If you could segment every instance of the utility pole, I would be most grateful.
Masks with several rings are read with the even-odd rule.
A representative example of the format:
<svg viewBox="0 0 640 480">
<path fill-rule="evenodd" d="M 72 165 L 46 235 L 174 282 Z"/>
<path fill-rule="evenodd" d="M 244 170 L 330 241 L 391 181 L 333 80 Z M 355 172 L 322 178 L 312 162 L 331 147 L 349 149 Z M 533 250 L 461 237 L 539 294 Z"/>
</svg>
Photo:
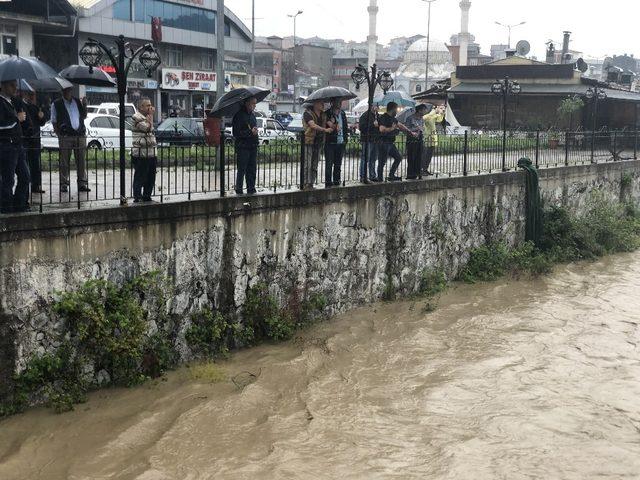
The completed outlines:
<svg viewBox="0 0 640 480">
<path fill-rule="evenodd" d="M 293 84 L 294 88 L 293 97 L 293 112 L 295 113 L 297 110 L 297 81 L 296 68 L 297 64 L 296 62 L 297 58 L 296 53 L 296 24 L 297 16 L 304 12 L 300 10 L 295 14 L 288 15 L 289 18 L 293 18 Z"/>
<path fill-rule="evenodd" d="M 427 91 L 429 87 L 428 86 L 429 77 L 429 73 L 430 41 L 430 31 L 431 9 L 431 4 L 437 0 L 422 0 L 428 3 L 428 18 L 427 41 L 426 61 L 425 82 L 425 91 Z"/>
<path fill-rule="evenodd" d="M 252 0 L 252 33 L 251 56 L 252 81 L 253 86 L 255 86 L 255 0 Z"/>
<path fill-rule="evenodd" d="M 219 99 L 225 94 L 225 73 L 224 68 L 225 46 L 225 17 L 224 0 L 217 0 L 216 25 L 217 49 L 216 75 L 217 83 L 217 99 Z"/>
<path fill-rule="evenodd" d="M 511 37 L 512 29 L 519 26 L 526 24 L 526 21 L 521 22 L 516 24 L 504 24 L 500 22 L 496 21 L 494 23 L 505 28 L 508 30 L 508 48 L 511 48 Z"/>
</svg>

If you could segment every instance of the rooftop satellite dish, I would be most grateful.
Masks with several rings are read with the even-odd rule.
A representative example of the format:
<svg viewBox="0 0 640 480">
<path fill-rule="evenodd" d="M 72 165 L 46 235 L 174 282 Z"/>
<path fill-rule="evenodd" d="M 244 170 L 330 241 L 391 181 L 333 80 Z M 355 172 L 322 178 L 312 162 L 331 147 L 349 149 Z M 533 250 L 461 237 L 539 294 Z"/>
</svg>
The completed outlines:
<svg viewBox="0 0 640 480">
<path fill-rule="evenodd" d="M 516 47 L 516 51 L 519 56 L 525 56 L 530 53 L 531 49 L 531 46 L 529 42 L 525 40 L 521 40 L 517 43 Z"/>
<path fill-rule="evenodd" d="M 583 73 L 585 73 L 589 68 L 588 64 L 585 62 L 583 58 L 579 58 L 576 63 L 576 68 Z"/>
</svg>

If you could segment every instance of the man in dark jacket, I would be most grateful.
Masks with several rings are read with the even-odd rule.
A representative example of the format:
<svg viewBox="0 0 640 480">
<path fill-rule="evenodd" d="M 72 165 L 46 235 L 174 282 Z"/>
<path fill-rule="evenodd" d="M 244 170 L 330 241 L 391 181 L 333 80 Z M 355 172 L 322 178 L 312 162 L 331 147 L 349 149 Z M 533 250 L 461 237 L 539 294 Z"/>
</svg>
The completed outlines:
<svg viewBox="0 0 640 480">
<path fill-rule="evenodd" d="M 70 183 L 69 174 L 69 164 L 72 151 L 77 164 L 78 186 L 79 192 L 90 192 L 88 185 L 88 178 L 86 162 L 86 129 L 84 124 L 87 114 L 85 105 L 78 99 L 72 96 L 72 88 L 63 89 L 62 96 L 53 103 L 51 111 L 51 121 L 59 140 L 60 154 L 60 191 L 64 193 L 68 191 Z"/>
<path fill-rule="evenodd" d="M 402 160 L 402 156 L 399 152 L 395 144 L 396 136 L 399 130 L 404 131 L 407 135 L 415 138 L 420 135 L 411 131 L 397 120 L 398 105 L 394 102 L 389 102 L 385 113 L 380 117 L 379 124 L 379 129 L 381 136 L 380 152 L 378 160 L 377 175 L 376 181 L 380 182 L 384 181 L 384 169 L 386 161 L 389 157 L 393 158 L 393 162 L 389 172 L 388 181 L 398 181 L 402 178 L 396 174 Z"/>
<path fill-rule="evenodd" d="M 244 101 L 242 107 L 234 116 L 232 122 L 233 135 L 235 139 L 235 145 L 237 160 L 237 172 L 235 188 L 235 192 L 239 195 L 243 194 L 243 185 L 246 176 L 247 194 L 256 194 L 255 186 L 257 167 L 257 152 L 259 141 L 256 117 L 254 113 L 257 103 L 256 97 L 251 97 Z"/>
<path fill-rule="evenodd" d="M 32 193 L 45 193 L 42 188 L 41 159 L 41 127 L 45 125 L 48 119 L 42 108 L 36 104 L 36 92 L 24 91 L 23 96 L 25 111 L 30 122 L 30 131 L 23 131 L 24 139 L 24 145 L 26 149 L 26 156 L 31 176 L 31 189 Z"/>
<path fill-rule="evenodd" d="M 375 167 L 378 154 L 378 129 L 379 125 L 378 120 L 378 106 L 372 105 L 370 110 L 363 113 L 359 120 L 359 124 L 360 136 L 362 144 L 362 151 L 359 174 L 361 183 L 369 183 L 369 179 L 375 179 L 377 176 Z"/>
<path fill-rule="evenodd" d="M 327 134 L 325 142 L 325 187 L 339 186 L 341 182 L 341 168 L 346 145 L 348 141 L 349 132 L 346 114 L 342 109 L 340 100 L 334 100 L 331 105 L 330 109 L 327 113 L 327 120 L 332 132 Z"/>
<path fill-rule="evenodd" d="M 22 111 L 17 111 L 14 105 L 13 100 L 17 92 L 17 80 L 9 80 L 0 83 L 0 213 L 7 213 L 28 211 L 29 181 L 29 171 L 23 156 L 21 156 L 22 146 L 22 134 L 21 123 L 26 121 L 26 113 Z M 18 180 L 14 194 L 14 179 L 17 175 Z"/>
</svg>

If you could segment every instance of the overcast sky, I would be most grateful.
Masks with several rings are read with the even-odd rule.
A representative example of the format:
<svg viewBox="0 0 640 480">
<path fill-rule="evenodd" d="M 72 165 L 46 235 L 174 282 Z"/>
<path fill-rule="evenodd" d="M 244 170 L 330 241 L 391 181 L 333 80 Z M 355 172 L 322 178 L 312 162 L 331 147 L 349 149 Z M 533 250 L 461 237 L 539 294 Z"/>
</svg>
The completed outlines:
<svg viewBox="0 0 640 480">
<path fill-rule="evenodd" d="M 585 53 L 585 57 L 629 53 L 640 56 L 639 28 L 640 16 L 640 0 L 608 0 L 602 3 L 591 0 L 471 0 L 470 31 L 481 45 L 482 53 L 489 54 L 490 44 L 507 42 L 507 31 L 494 23 L 514 24 L 526 20 L 525 25 L 513 29 L 512 46 L 520 39 L 527 39 L 532 45 L 532 54 L 544 59 L 545 43 L 550 39 L 561 42 L 563 29 L 573 31 L 571 48 Z M 256 0 L 256 34 L 260 36 L 277 35 L 282 36 L 293 35 L 293 21 L 286 16 L 301 9 L 305 12 L 298 17 L 297 30 L 299 36 L 310 37 L 315 35 L 326 38 L 340 38 L 363 41 L 368 33 L 368 0 Z M 385 43 L 392 37 L 426 33 L 427 5 L 421 0 L 379 0 L 378 27 L 379 42 Z M 460 31 L 460 17 L 459 0 L 436 0 L 432 8 L 432 37 L 448 42 L 450 36 Z M 251 0 L 226 0 L 226 4 L 251 28 Z"/>
</svg>

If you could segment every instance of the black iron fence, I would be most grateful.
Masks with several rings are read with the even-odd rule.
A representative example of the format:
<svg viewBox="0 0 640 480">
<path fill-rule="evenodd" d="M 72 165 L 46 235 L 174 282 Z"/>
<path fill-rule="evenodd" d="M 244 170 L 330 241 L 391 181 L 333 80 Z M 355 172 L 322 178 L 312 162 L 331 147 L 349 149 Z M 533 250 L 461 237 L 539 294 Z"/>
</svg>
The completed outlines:
<svg viewBox="0 0 640 480">
<path fill-rule="evenodd" d="M 333 150 L 326 149 L 336 145 L 305 145 L 301 136 L 262 138 L 257 155 L 256 190 L 263 193 L 309 188 L 309 182 L 316 188 L 351 185 L 366 180 L 378 180 L 378 171 L 382 181 L 403 179 L 408 175 L 421 179 L 427 175 L 451 177 L 514 170 L 520 157 L 528 157 L 540 168 L 585 164 L 637 158 L 638 136 L 637 131 L 563 132 L 510 132 L 504 145 L 501 132 L 466 133 L 461 135 L 439 135 L 437 141 L 411 138 L 399 134 L 393 143 L 401 159 L 396 172 L 391 172 L 393 158 L 379 159 L 379 152 L 389 153 L 389 145 L 377 140 L 367 156 L 368 162 L 375 161 L 375 174 L 366 166 L 363 176 L 363 144 L 360 138 L 353 136 L 339 149 L 343 151 L 339 175 L 334 171 L 337 164 Z M 25 146 L 31 162 L 32 189 L 30 199 L 32 211 L 42 211 L 54 207 L 88 208 L 120 201 L 120 171 L 117 139 L 89 139 L 76 159 L 76 151 L 59 149 L 57 145 Z M 213 195 L 235 195 L 238 166 L 238 153 L 232 141 L 227 140 L 219 146 L 173 144 L 169 141 L 157 147 L 157 165 L 152 200 L 159 202 L 181 200 Z M 128 149 L 125 170 L 125 190 L 132 198 L 134 169 Z M 312 179 L 308 179 L 309 161 L 317 163 L 317 175 Z M 69 158 L 69 173 L 65 167 L 65 158 Z M 36 185 L 38 176 L 42 177 L 40 186 Z M 416 162 L 413 168 L 406 160 Z M 432 162 L 426 166 L 429 156 Z"/>
</svg>

